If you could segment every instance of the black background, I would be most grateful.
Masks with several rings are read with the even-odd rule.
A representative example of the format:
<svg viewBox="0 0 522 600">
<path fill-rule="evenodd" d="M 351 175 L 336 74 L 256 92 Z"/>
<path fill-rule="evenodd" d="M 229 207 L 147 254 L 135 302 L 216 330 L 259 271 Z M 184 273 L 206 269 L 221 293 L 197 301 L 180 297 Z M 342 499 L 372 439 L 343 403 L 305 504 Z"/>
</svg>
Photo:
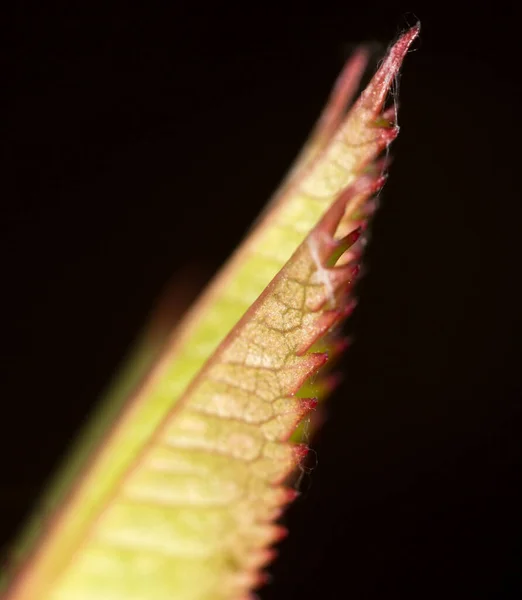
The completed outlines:
<svg viewBox="0 0 522 600">
<path fill-rule="evenodd" d="M 89 3 L 15 3 L 2 20 L 2 213 L 2 377 L 0 483 L 0 544 L 7 546 L 117 368 L 162 290 L 180 269 L 193 267 L 196 279 L 181 294 L 192 294 L 226 259 L 284 174 L 311 127 L 350 48 L 363 40 L 386 44 L 419 18 L 422 23 L 421 39 L 407 57 L 400 86 L 401 133 L 392 150 L 395 158 L 366 259 L 367 273 L 359 287 L 360 305 L 349 326 L 357 340 L 344 363 L 345 383 L 329 403 L 329 419 L 314 444 L 319 462 L 302 483 L 303 494 L 284 519 L 291 531 L 272 570 L 273 582 L 261 592 L 262 599 L 518 598 L 522 590 L 521 381 L 519 369 L 521 203 L 518 183 L 520 167 L 520 38 L 514 3 L 474 3 L 459 12 L 456 4 L 317 3 L 203 5 L 194 2 L 93 5 Z"/>
</svg>

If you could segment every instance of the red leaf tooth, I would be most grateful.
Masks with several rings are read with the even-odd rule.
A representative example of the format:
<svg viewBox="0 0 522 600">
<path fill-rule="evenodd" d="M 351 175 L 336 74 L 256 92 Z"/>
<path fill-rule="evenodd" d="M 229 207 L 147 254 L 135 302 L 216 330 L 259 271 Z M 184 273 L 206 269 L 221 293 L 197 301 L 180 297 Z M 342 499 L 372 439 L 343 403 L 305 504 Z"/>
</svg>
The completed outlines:
<svg viewBox="0 0 522 600">
<path fill-rule="evenodd" d="M 387 179 L 387 174 L 383 172 L 378 172 L 375 168 L 375 162 L 373 165 L 373 171 L 366 175 L 369 179 L 368 184 L 369 188 L 365 200 L 359 203 L 351 202 L 346 209 L 346 214 L 343 220 L 343 226 L 348 227 L 358 228 L 364 233 L 367 229 L 369 217 L 374 213 L 378 205 L 378 199 L 376 195 L 382 188 Z M 356 260 L 360 258 L 361 251 L 360 247 L 364 244 L 365 240 L 362 234 L 361 237 L 353 247 L 353 258 L 350 260 Z M 348 261 L 346 252 L 338 262 L 343 263 Z"/>
<path fill-rule="evenodd" d="M 365 205 L 360 208 L 357 215 L 358 219 L 356 223 L 361 230 L 363 234 L 366 230 L 368 226 L 369 219 L 375 212 L 378 206 L 378 199 L 374 197 L 366 202 Z"/>
<path fill-rule="evenodd" d="M 271 582 L 272 580 L 272 576 L 267 572 L 261 571 L 263 572 L 258 572 L 257 575 L 254 585 L 252 587 L 255 589 L 267 584 Z"/>
<path fill-rule="evenodd" d="M 288 536 L 288 529 L 283 526 L 278 525 L 274 525 L 271 527 L 272 535 L 271 533 L 271 538 L 273 543 L 276 543 L 284 539 Z"/>
<path fill-rule="evenodd" d="M 388 176 L 386 173 L 382 173 L 377 177 L 376 177 L 370 185 L 370 195 L 374 194 L 380 191 L 386 182 Z"/>
<path fill-rule="evenodd" d="M 362 231 L 360 226 L 352 231 L 343 238 L 339 240 L 338 245 L 342 247 L 346 247 L 347 250 L 356 243 L 362 235 Z"/>
<path fill-rule="evenodd" d="M 323 377 L 321 383 L 322 392 L 325 396 L 331 394 L 340 384 L 344 378 L 341 372 L 335 372 Z"/>
<path fill-rule="evenodd" d="M 351 266 L 354 268 L 354 266 L 358 265 L 362 257 L 363 251 L 363 247 L 365 243 L 365 239 L 363 235 L 365 230 L 366 225 L 366 221 L 362 221 L 358 223 L 357 222 L 358 228 L 361 232 L 361 236 L 354 246 L 348 250 L 343 253 L 339 258 L 336 264 L 336 268 L 346 267 Z"/>
<path fill-rule="evenodd" d="M 331 349 L 329 355 L 331 360 L 335 358 L 347 350 L 350 345 L 351 345 L 352 341 L 350 338 L 344 337 L 338 337 L 331 342 Z"/>
<path fill-rule="evenodd" d="M 292 400 L 296 402 L 296 407 L 291 413 L 296 419 L 295 426 L 301 421 L 303 417 L 316 408 L 318 404 L 318 399 L 314 397 L 312 398 L 302 398 L 294 396 L 293 395 Z"/>
<path fill-rule="evenodd" d="M 353 298 L 347 298 L 347 300 L 341 311 L 341 314 L 340 319 L 343 320 L 349 316 L 351 315 L 351 314 L 355 309 L 357 305 L 357 299 Z"/>
<path fill-rule="evenodd" d="M 380 120 L 387 122 L 391 125 L 390 126 L 396 125 L 396 116 L 398 108 L 396 103 L 394 103 L 394 105 L 389 107 L 383 111 L 381 115 Z"/>
<path fill-rule="evenodd" d="M 300 492 L 292 488 L 286 488 L 285 491 L 287 496 L 286 501 L 287 505 L 288 504 L 296 500 L 297 496 L 298 498 L 300 494 Z"/>
<path fill-rule="evenodd" d="M 318 402 L 317 398 L 304 398 L 300 400 L 300 405 L 302 408 L 302 413 L 300 414 L 301 418 L 303 417 L 311 411 L 314 410 L 317 406 Z"/>
<path fill-rule="evenodd" d="M 354 306 L 350 302 L 349 304 L 338 309 L 328 310 L 322 313 L 318 318 L 314 327 L 314 336 L 308 340 L 296 350 L 296 354 L 300 356 L 304 355 L 313 345 L 316 341 L 322 337 L 335 325 L 339 323 L 352 312 Z"/>
<path fill-rule="evenodd" d="M 340 355 L 342 355 L 351 344 L 351 339 L 342 337 L 336 336 L 329 336 L 320 342 L 326 347 L 329 358 L 327 363 L 321 370 L 321 380 L 325 371 L 329 369 L 331 365 L 335 362 Z M 315 384 L 317 384 L 316 380 Z"/>
<path fill-rule="evenodd" d="M 247 570 L 235 574 L 229 578 L 229 585 L 233 588 L 240 588 L 242 594 L 245 589 L 255 589 L 267 582 L 266 574 L 264 572 L 255 570 Z M 246 596 L 241 596 L 247 600 L 254 600 L 256 595 L 248 595 Z M 238 596 L 234 595 L 234 599 Z"/>
<path fill-rule="evenodd" d="M 295 372 L 294 381 L 290 389 L 286 390 L 286 394 L 290 395 L 294 395 L 310 377 L 314 375 L 328 360 L 328 355 L 325 353 L 312 353 L 302 356 L 300 361 L 298 367 L 294 366 L 289 368 Z"/>
<path fill-rule="evenodd" d="M 364 202 L 358 201 L 359 202 L 353 201 L 360 199 L 353 193 L 345 209 L 346 213 L 346 218 L 349 218 L 355 212 L 359 211 L 367 204 L 369 197 L 379 192 L 384 185 L 387 179 L 387 174 L 382 172 L 377 173 L 369 173 L 360 176 L 362 181 L 361 185 L 364 186 L 361 193 L 363 196 Z"/>
<path fill-rule="evenodd" d="M 284 442 L 288 441 L 298 425 L 301 421 L 308 413 L 316 408 L 318 401 L 316 398 L 304 398 L 294 397 L 290 399 L 294 404 L 294 408 L 285 414 L 280 414 L 267 422 L 261 426 L 268 440 Z"/>
<path fill-rule="evenodd" d="M 374 193 L 384 185 L 385 178 L 371 174 L 362 174 L 350 185 L 340 193 L 337 199 L 323 217 L 317 227 L 317 231 L 312 232 L 310 236 L 315 236 L 319 242 L 325 239 L 325 233 L 333 238 L 338 227 L 346 212 L 350 211 L 352 207 L 359 206 L 373 193 Z M 323 261 L 327 258 L 323 250 Z M 323 235 L 317 235 L 318 231 L 323 233 Z"/>
<path fill-rule="evenodd" d="M 351 281 L 357 278 L 360 273 L 361 269 L 361 265 L 359 264 L 355 264 L 357 265 L 353 266 L 350 274 L 350 281 Z"/>
<path fill-rule="evenodd" d="M 291 437 L 296 428 L 305 416 L 317 408 L 318 402 L 317 398 L 303 398 L 300 402 L 300 411 L 295 413 L 295 417 L 291 426 L 287 430 L 286 434 L 279 440 L 282 441 L 287 442 Z"/>
<path fill-rule="evenodd" d="M 389 128 L 380 128 L 379 132 L 381 143 L 385 146 L 387 146 L 396 139 L 399 133 L 399 126 L 394 126 Z"/>
<path fill-rule="evenodd" d="M 309 447 L 305 444 L 297 444 L 292 447 L 295 459 L 297 464 L 299 464 L 305 459 L 309 452 Z"/>
<path fill-rule="evenodd" d="M 385 154 L 387 155 L 380 157 L 367 165 L 364 170 L 364 173 L 371 175 L 378 176 L 385 175 L 391 165 L 393 161 L 393 157 L 389 154 Z"/>
<path fill-rule="evenodd" d="M 311 283 L 318 284 L 323 284 L 323 288 L 319 294 L 309 294 L 306 300 L 306 308 L 313 312 L 319 311 L 329 300 L 333 300 L 331 296 L 342 288 L 353 283 L 358 275 L 360 270 L 359 265 L 355 265 L 349 264 L 329 268 L 325 268 L 320 272 L 316 272 L 312 278 Z M 301 348 L 297 353 L 299 355 L 306 351 Z M 307 347 L 311 347 L 311 342 Z"/>
<path fill-rule="evenodd" d="M 362 234 L 362 228 L 356 226 L 352 231 L 340 239 L 335 241 L 331 252 L 324 264 L 325 267 L 332 267 L 337 264 L 341 256 L 343 256 L 356 245 Z M 343 262 L 347 263 L 346 258 Z M 352 253 L 354 256 L 358 253 Z"/>
<path fill-rule="evenodd" d="M 263 548 L 256 552 L 248 555 L 243 555 L 239 557 L 243 566 L 246 570 L 251 572 L 256 571 L 271 562 L 277 557 L 278 553 L 276 549 L 270 548 Z"/>
<path fill-rule="evenodd" d="M 267 512 L 266 519 L 266 523 L 269 524 L 274 522 L 278 520 L 282 515 L 284 511 L 284 506 L 276 506 L 271 509 L 271 510 Z"/>
</svg>

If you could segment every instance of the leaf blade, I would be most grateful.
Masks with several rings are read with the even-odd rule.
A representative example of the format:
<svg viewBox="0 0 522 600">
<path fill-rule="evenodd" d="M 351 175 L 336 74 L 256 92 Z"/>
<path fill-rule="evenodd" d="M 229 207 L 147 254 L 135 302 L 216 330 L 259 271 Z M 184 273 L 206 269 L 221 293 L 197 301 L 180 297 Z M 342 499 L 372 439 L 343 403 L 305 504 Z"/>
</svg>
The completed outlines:
<svg viewBox="0 0 522 600">
<path fill-rule="evenodd" d="M 365 92 L 335 134 L 330 132 L 306 153 L 282 196 L 277 196 L 263 219 L 190 314 L 181 329 L 178 329 L 166 351 L 132 400 L 48 531 L 35 555 L 34 568 L 21 577 L 10 598 L 80 598 L 87 583 L 78 569 L 79 560 L 87 570 L 101 560 L 99 540 L 90 538 L 100 520 L 121 522 L 122 504 L 128 499 L 118 498 L 126 481 L 140 470 L 136 456 L 147 456 L 144 448 L 154 447 L 154 440 L 172 420 L 178 433 L 168 439 L 187 439 L 187 428 L 193 434 L 204 431 L 203 440 L 213 440 L 208 419 L 187 421 L 180 431 L 180 415 L 193 398 L 199 381 L 219 362 L 222 372 L 217 374 L 229 381 L 244 377 L 247 369 L 261 366 L 248 363 L 256 359 L 263 367 L 277 367 L 280 378 L 262 383 L 267 393 L 273 387 L 278 389 L 281 419 L 285 410 L 291 415 L 278 430 L 274 425 L 242 423 L 228 432 L 237 443 L 225 450 L 230 453 L 236 448 L 255 452 L 257 443 L 269 444 L 259 479 L 266 478 L 263 500 L 259 505 L 262 516 L 250 505 L 247 531 L 242 534 L 252 541 L 248 549 L 214 560 L 205 578 L 201 578 L 201 586 L 213 588 L 213 573 L 236 573 L 220 586 L 230 593 L 224 599 L 246 593 L 260 575 L 249 566 L 238 567 L 244 555 L 252 565 L 281 532 L 270 523 L 289 495 L 281 486 L 270 488 L 295 465 L 301 451 L 279 441 L 289 434 L 302 413 L 303 400 L 290 410 L 291 400 L 298 389 L 324 362 L 323 354 L 303 354 L 323 330 L 313 314 L 309 323 L 299 323 L 292 351 L 280 356 L 273 352 L 261 352 L 262 343 L 270 332 L 264 331 L 254 335 L 251 330 L 247 345 L 259 349 L 250 355 L 240 355 L 240 334 L 263 306 L 267 311 L 263 319 L 293 308 L 291 305 L 267 310 L 267 297 L 274 299 L 274 290 L 282 281 L 285 286 L 297 275 L 283 267 L 283 275 L 276 275 L 298 246 L 300 254 L 289 267 L 305 264 L 314 270 L 326 294 L 315 313 L 330 319 L 330 326 L 342 319 L 342 313 L 328 314 L 325 305 L 334 300 L 333 273 L 323 263 L 332 249 L 332 223 L 343 235 L 358 225 L 361 218 L 356 213 L 371 188 L 361 172 L 393 138 L 396 130 L 373 126 L 380 113 L 390 83 L 417 31 L 412 30 L 398 41 Z M 179 598 L 205 598 L 203 587 L 198 592 L 194 581 L 183 585 L 188 568 L 178 574 Z M 132 597 L 139 583 L 124 582 L 127 587 L 119 594 L 115 587 L 107 598 Z M 113 582 L 120 569 L 132 570 L 132 560 L 111 563 Z M 156 595 L 149 591 L 149 597 L 156 599 L 167 593 L 163 585 L 172 579 L 158 574 L 160 582 Z M 365 192 L 351 187 L 348 196 L 338 196 L 357 179 L 369 186 Z M 77 551 L 76 570 L 63 569 L 63 561 Z M 157 479 L 141 481 L 137 488 L 158 490 Z M 271 345 L 282 347 L 291 337 L 288 331 Z M 239 366 L 227 360 L 227 354 L 244 356 Z M 198 497 L 207 493 L 214 497 L 203 485 Z M 259 298 L 241 320 L 241 316 L 258 296 Z M 144 516 L 135 510 L 133 517 L 137 521 Z M 279 291 L 290 303 L 292 295 Z M 233 327 L 233 332 L 221 343 L 227 331 Z M 210 563 L 200 563 L 202 573 Z M 219 457 L 219 448 L 210 448 Z M 267 281 L 273 281 L 263 293 Z M 193 456 L 190 462 L 193 466 L 197 461 Z"/>
</svg>

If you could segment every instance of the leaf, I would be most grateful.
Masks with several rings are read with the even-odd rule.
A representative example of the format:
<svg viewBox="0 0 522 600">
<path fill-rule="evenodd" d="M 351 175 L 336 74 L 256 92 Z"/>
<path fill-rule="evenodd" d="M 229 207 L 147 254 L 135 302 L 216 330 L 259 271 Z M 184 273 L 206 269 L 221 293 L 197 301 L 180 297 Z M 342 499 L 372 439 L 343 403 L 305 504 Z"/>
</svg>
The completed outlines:
<svg viewBox="0 0 522 600">
<path fill-rule="evenodd" d="M 348 64 L 316 129 L 295 167 L 249 236 L 174 332 L 151 369 L 136 388 L 86 464 L 78 459 L 64 477 L 67 481 L 81 466 L 81 473 L 65 498 L 59 483 L 50 505 L 62 502 L 51 518 L 35 524 L 40 538 L 7 593 L 8 600 L 168 600 L 243 599 L 263 579 L 260 570 L 274 555 L 270 547 L 285 531 L 273 522 L 296 493 L 284 483 L 306 453 L 306 447 L 289 441 L 299 421 L 316 406 L 317 398 L 305 397 L 311 389 L 323 396 L 330 386 L 322 373 L 329 356 L 341 348 L 335 331 L 354 306 L 350 291 L 357 275 L 360 252 L 357 240 L 372 210 L 371 198 L 384 183 L 383 164 L 374 161 L 397 135 L 394 110 L 384 109 L 385 99 L 408 48 L 418 32 L 418 26 L 405 33 L 391 49 L 375 76 L 345 117 L 344 106 L 357 87 L 367 59 L 362 49 Z M 95 424 L 89 435 L 98 442 L 104 425 Z M 89 440 L 77 456 L 85 456 Z"/>
</svg>

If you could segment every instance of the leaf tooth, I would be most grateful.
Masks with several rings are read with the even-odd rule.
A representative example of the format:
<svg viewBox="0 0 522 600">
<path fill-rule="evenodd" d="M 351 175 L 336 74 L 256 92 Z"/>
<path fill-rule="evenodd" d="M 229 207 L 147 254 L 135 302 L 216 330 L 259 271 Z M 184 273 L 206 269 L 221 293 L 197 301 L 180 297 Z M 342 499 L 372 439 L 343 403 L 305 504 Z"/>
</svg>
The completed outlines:
<svg viewBox="0 0 522 600">
<path fill-rule="evenodd" d="M 381 171 L 379 174 L 373 177 L 369 184 L 369 190 L 368 197 L 379 192 L 386 182 L 388 177 L 387 173 Z"/>
<path fill-rule="evenodd" d="M 297 490 L 293 488 L 284 488 L 285 490 L 286 498 L 285 503 L 290 503 L 294 501 L 299 497 L 301 493 Z"/>
<path fill-rule="evenodd" d="M 377 120 L 378 122 L 378 126 L 383 127 L 391 127 L 397 124 L 396 121 L 396 116 L 398 108 L 397 102 L 395 100 L 393 105 L 385 109 Z"/>
<path fill-rule="evenodd" d="M 320 241 L 325 238 L 326 233 L 333 238 L 341 223 L 347 223 L 367 204 L 370 197 L 380 191 L 386 181 L 387 177 L 386 173 L 373 171 L 375 172 L 362 172 L 355 181 L 341 192 L 334 203 L 322 218 L 316 229 L 311 235 L 316 237 Z M 382 150 L 386 144 L 386 140 L 383 140 L 384 133 L 379 133 L 379 142 Z M 321 257 L 323 261 L 327 260 L 329 255 L 327 247 L 322 253 Z M 357 227 L 360 223 L 353 223 L 353 227 Z"/>
<path fill-rule="evenodd" d="M 339 240 L 338 245 L 343 253 L 346 250 L 354 245 L 358 240 L 362 233 L 361 228 L 357 228 L 352 231 Z"/>
<path fill-rule="evenodd" d="M 296 351 L 297 356 L 306 356 L 306 352 L 320 339 L 335 326 L 339 324 L 352 313 L 356 305 L 356 299 L 352 299 L 350 300 L 342 301 L 339 308 L 324 311 L 317 319 L 314 327 L 313 334 L 309 339 L 303 341 L 300 347 Z M 351 283 L 349 280 L 347 283 Z"/>
<path fill-rule="evenodd" d="M 335 389 L 342 378 L 338 371 L 329 372 L 330 368 L 335 365 L 335 361 L 346 348 L 347 344 L 342 346 L 340 345 L 330 350 L 330 355 L 328 363 L 322 368 L 317 378 L 312 382 L 306 382 L 298 392 L 299 396 L 304 397 L 310 396 L 312 394 L 318 399 L 319 403 Z"/>
<path fill-rule="evenodd" d="M 309 289 L 306 299 L 306 308 L 313 312 L 317 312 L 325 305 L 328 300 L 333 300 L 335 295 L 340 289 L 353 284 L 359 273 L 360 269 L 359 265 L 355 265 L 348 263 L 336 267 L 324 268 L 320 271 L 316 271 L 311 278 L 311 284 L 324 284 L 318 289 Z M 306 351 L 301 349 L 299 352 Z"/>
<path fill-rule="evenodd" d="M 315 342 L 329 331 L 341 319 L 343 312 L 342 308 L 324 311 L 316 320 L 313 332 L 313 336 L 303 342 L 301 346 L 296 351 L 297 356 L 303 356 L 312 346 Z"/>
<path fill-rule="evenodd" d="M 281 525 L 263 524 L 252 526 L 241 540 L 244 544 L 246 538 L 250 542 L 248 551 L 239 553 L 233 551 L 234 559 L 240 569 L 227 574 L 224 585 L 241 594 L 240 598 L 253 598 L 244 594 L 268 581 L 267 574 L 260 570 L 277 557 L 278 552 L 270 546 L 277 543 L 288 535 L 288 531 Z"/>
<path fill-rule="evenodd" d="M 348 347 L 351 342 L 350 338 L 340 336 L 337 331 L 332 331 L 332 333 L 324 336 L 315 342 L 310 349 L 311 352 L 326 352 L 328 355 L 328 361 L 327 366 L 323 367 L 322 371 L 330 366 L 333 360 Z M 301 394 L 303 388 L 301 388 L 299 392 Z M 304 398 L 308 395 L 300 395 Z"/>
<path fill-rule="evenodd" d="M 295 460 L 297 465 L 303 462 L 309 452 L 309 447 L 305 444 L 296 444 L 292 446 L 292 448 Z"/>
<path fill-rule="evenodd" d="M 396 139 L 399 133 L 399 126 L 394 126 L 387 128 L 382 127 L 379 129 L 379 133 L 383 146 L 385 147 L 387 146 Z"/>
<path fill-rule="evenodd" d="M 300 402 L 300 406 L 302 411 L 300 417 L 301 415 L 301 418 L 317 407 L 318 402 L 317 398 L 302 398 Z"/>
<path fill-rule="evenodd" d="M 254 589 L 260 587 L 269 583 L 272 581 L 272 577 L 268 572 L 262 571 L 258 573 L 258 575 L 257 579 L 253 587 Z"/>
<path fill-rule="evenodd" d="M 253 477 L 252 486 L 247 493 L 246 502 L 248 505 L 247 510 L 253 511 L 256 518 L 248 523 L 247 529 L 251 526 L 252 522 L 262 525 L 270 525 L 282 515 L 285 505 L 287 504 L 286 499 L 287 495 L 285 489 L 281 484 L 275 485 L 271 485 L 265 481 L 257 480 Z M 240 505 L 236 503 L 236 509 Z"/>
<path fill-rule="evenodd" d="M 362 248 L 366 243 L 366 239 L 364 235 L 368 227 L 369 221 L 371 217 L 375 212 L 378 207 L 378 199 L 374 197 L 365 202 L 365 204 L 359 208 L 355 214 L 351 215 L 350 219 L 347 219 L 348 224 L 352 227 L 356 226 L 360 229 L 362 234 L 357 243 L 354 247 L 341 256 L 338 262 L 340 264 L 347 262 L 347 259 L 351 252 L 353 255 L 349 260 L 360 260 L 362 253 Z"/>
<path fill-rule="evenodd" d="M 316 227 L 316 230 L 312 231 L 308 238 L 314 237 L 319 244 L 322 252 L 321 260 L 326 260 L 329 248 L 324 248 L 324 241 L 328 235 L 333 238 L 341 220 L 345 217 L 345 213 L 354 209 L 351 207 L 360 206 L 374 190 L 376 182 L 380 179 L 373 174 L 362 174 L 352 183 L 342 190 Z"/>
<path fill-rule="evenodd" d="M 288 533 L 287 529 L 283 526 L 271 523 L 258 523 L 252 525 L 242 533 L 244 537 L 242 541 L 246 541 L 250 545 L 256 548 L 268 547 L 287 537 Z"/>
<path fill-rule="evenodd" d="M 344 378 L 343 374 L 339 372 L 335 372 L 327 375 L 323 377 L 320 383 L 321 387 L 321 392 L 324 397 L 330 394 L 340 385 Z"/>
<path fill-rule="evenodd" d="M 265 423 L 261 427 L 266 438 L 272 441 L 287 441 L 291 436 L 297 426 L 306 414 L 315 409 L 318 402 L 316 398 L 292 398 L 293 401 L 291 410 L 285 412 L 276 416 Z"/>
<path fill-rule="evenodd" d="M 288 536 L 288 530 L 286 527 L 278 525 L 274 525 L 273 527 L 272 525 L 272 539 L 273 543 L 279 542 L 280 541 L 284 539 Z"/>
<path fill-rule="evenodd" d="M 378 176 L 385 175 L 392 163 L 393 159 L 392 154 L 387 154 L 378 158 L 367 164 L 362 172 L 366 174 L 372 175 L 376 177 Z"/>
<path fill-rule="evenodd" d="M 256 460 L 251 463 L 251 468 L 253 475 L 261 479 L 274 486 L 281 486 L 286 481 L 288 477 L 305 458 L 309 452 L 309 447 L 305 444 L 297 444 L 286 442 L 272 442 L 268 441 L 265 446 L 264 456 Z M 273 462 L 275 458 L 278 462 Z"/>
<path fill-rule="evenodd" d="M 244 557 L 244 561 L 243 563 L 246 569 L 258 569 L 272 562 L 276 558 L 278 554 L 277 550 L 270 548 L 263 548 L 263 549 L 253 553 Z"/>
<path fill-rule="evenodd" d="M 270 576 L 265 572 L 259 570 L 272 562 L 277 557 L 278 553 L 275 549 L 269 548 L 249 554 L 241 557 L 240 561 L 243 566 L 244 570 L 238 578 L 239 573 L 234 575 L 233 584 L 239 585 L 243 588 L 250 589 L 254 589 L 268 582 Z M 258 600 L 256 596 L 251 593 L 246 595 L 241 595 L 237 600 Z"/>
<path fill-rule="evenodd" d="M 377 128 L 373 127 L 369 129 L 371 135 L 358 143 L 362 146 L 371 146 L 371 152 L 367 152 L 366 155 L 361 157 L 356 173 L 370 175 L 373 171 L 372 166 L 381 154 L 397 137 L 399 133 L 399 127 L 394 125 L 390 127 L 381 127 Z M 379 172 L 385 174 L 382 170 Z"/>
<path fill-rule="evenodd" d="M 327 353 L 310 353 L 299 357 L 299 359 L 293 366 L 281 369 L 281 375 L 282 387 L 287 395 L 293 395 L 301 388 L 305 381 L 315 374 L 327 361 L 328 357 Z"/>
<path fill-rule="evenodd" d="M 352 342 L 351 338 L 345 337 L 337 337 L 330 342 L 331 351 L 330 349 L 329 356 L 330 360 L 334 360 L 348 349 Z"/>
<path fill-rule="evenodd" d="M 256 588 L 263 584 L 264 580 L 263 576 L 263 572 L 246 570 L 244 571 L 235 572 L 229 576 L 225 581 L 226 587 L 231 590 L 235 598 L 237 593 L 241 594 L 239 598 L 247 600 L 253 600 L 254 596 L 250 594 L 245 594 L 248 590 Z"/>
<path fill-rule="evenodd" d="M 279 483 L 274 485 L 263 481 L 258 481 L 254 480 L 255 484 L 249 492 L 250 496 L 249 501 L 258 502 L 261 497 L 266 501 L 267 506 L 264 510 L 264 514 L 260 517 L 258 514 L 257 521 L 258 524 L 266 524 L 270 525 L 281 515 L 284 508 L 288 503 L 294 500 L 298 492 Z"/>
<path fill-rule="evenodd" d="M 360 261 L 366 241 L 364 234 L 368 226 L 369 220 L 378 206 L 378 193 L 384 184 L 387 178 L 387 174 L 384 170 L 384 162 L 378 161 L 373 163 L 371 169 L 366 175 L 372 178 L 370 184 L 370 191 L 362 201 L 357 203 L 350 203 L 338 227 L 338 231 L 339 235 L 345 235 L 356 228 L 360 229 L 361 235 L 351 248 L 341 255 L 336 264 L 339 265 L 351 262 Z M 381 167 L 379 170 L 379 163 Z"/>
<path fill-rule="evenodd" d="M 250 464 L 252 475 L 261 479 L 272 485 L 280 485 L 295 467 L 295 459 L 292 445 L 287 443 L 273 442 L 267 441 L 264 446 L 261 457 L 251 463 Z"/>
<path fill-rule="evenodd" d="M 335 244 L 332 253 L 328 257 L 324 265 L 326 267 L 333 267 L 344 253 L 349 249 L 353 247 L 360 238 L 362 234 L 362 227 L 356 227 L 339 240 L 335 240 Z"/>
</svg>

